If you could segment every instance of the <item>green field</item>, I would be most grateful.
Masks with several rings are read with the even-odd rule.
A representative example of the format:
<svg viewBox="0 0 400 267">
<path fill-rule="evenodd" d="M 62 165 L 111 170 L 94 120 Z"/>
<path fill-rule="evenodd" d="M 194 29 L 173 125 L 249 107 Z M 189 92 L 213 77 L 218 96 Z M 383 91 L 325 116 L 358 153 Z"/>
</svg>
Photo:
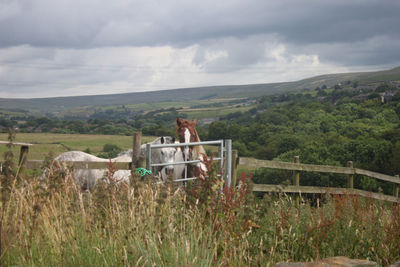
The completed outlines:
<svg viewBox="0 0 400 267">
<path fill-rule="evenodd" d="M 221 99 L 218 98 L 214 99 L 201 100 L 183 101 L 177 101 L 155 102 L 139 103 L 135 104 L 115 105 L 90 106 L 78 107 L 58 112 L 56 116 L 61 118 L 67 116 L 84 117 L 89 114 L 90 115 L 100 111 L 102 112 L 113 111 L 120 112 L 128 110 L 135 112 L 142 111 L 146 113 L 157 110 L 168 109 L 172 108 L 185 110 L 191 107 L 198 107 L 202 106 L 205 108 L 199 108 L 199 112 L 195 115 L 198 118 L 214 117 L 216 115 L 225 115 L 229 113 L 236 112 L 235 107 L 229 106 L 233 101 L 235 102 L 241 100 L 245 101 L 245 99 L 239 98 L 233 98 Z M 200 113 L 204 109 L 211 110 L 216 109 L 221 110 L 221 112 L 207 113 Z M 222 103 L 226 106 L 224 107 L 213 108 L 212 106 L 216 104 L 220 104 Z M 189 116 L 192 116 L 191 111 Z M 157 113 L 162 114 L 163 112 Z"/>
<path fill-rule="evenodd" d="M 234 99 L 209 99 L 205 100 L 183 101 L 170 101 L 166 102 L 150 103 L 144 103 L 128 105 L 124 105 L 128 108 L 135 110 L 139 110 L 150 111 L 156 109 L 180 108 L 196 106 L 197 105 L 207 105 L 221 103 L 225 103 L 233 100 L 237 100 L 236 98 Z"/>
<path fill-rule="evenodd" d="M 28 159 L 35 160 L 39 160 L 44 159 L 49 152 L 53 152 L 56 155 L 71 150 L 77 150 L 82 151 L 89 148 L 92 153 L 96 154 L 100 152 L 105 144 L 115 144 L 125 150 L 132 148 L 133 144 L 133 136 L 100 135 L 78 134 L 63 134 L 41 133 L 17 133 L 15 142 L 24 142 L 34 144 L 30 149 Z M 156 137 L 146 136 L 142 136 L 142 142 L 148 142 L 154 140 Z M 1 160 L 3 158 L 3 154 L 8 148 L 4 145 L 0 145 Z M 0 141 L 6 141 L 8 134 L 0 134 Z M 13 151 L 15 156 L 19 154 L 19 147 L 15 146 L 12 151 Z"/>
<path fill-rule="evenodd" d="M 255 107 L 255 105 L 251 105 L 253 106 L 236 106 L 224 107 L 208 108 L 186 109 L 179 110 L 177 111 L 181 114 L 186 114 L 190 120 L 191 119 L 198 118 L 198 119 L 207 118 L 211 118 L 225 116 L 231 113 L 240 112 L 245 112 L 249 110 L 250 109 Z"/>
<path fill-rule="evenodd" d="M 26 113 L 17 111 L 8 110 L 4 109 L 0 109 L 0 117 L 5 116 L 26 116 Z"/>
</svg>

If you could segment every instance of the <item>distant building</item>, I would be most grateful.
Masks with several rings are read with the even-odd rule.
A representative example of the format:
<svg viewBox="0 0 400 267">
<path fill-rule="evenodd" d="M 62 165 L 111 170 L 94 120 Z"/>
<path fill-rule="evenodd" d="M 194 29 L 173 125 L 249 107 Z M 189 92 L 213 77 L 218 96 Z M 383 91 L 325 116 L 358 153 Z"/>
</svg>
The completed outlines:
<svg viewBox="0 0 400 267">
<path fill-rule="evenodd" d="M 382 93 L 380 93 L 381 98 L 381 102 L 384 103 L 390 102 L 396 94 L 398 92 L 394 91 L 386 91 Z"/>
</svg>

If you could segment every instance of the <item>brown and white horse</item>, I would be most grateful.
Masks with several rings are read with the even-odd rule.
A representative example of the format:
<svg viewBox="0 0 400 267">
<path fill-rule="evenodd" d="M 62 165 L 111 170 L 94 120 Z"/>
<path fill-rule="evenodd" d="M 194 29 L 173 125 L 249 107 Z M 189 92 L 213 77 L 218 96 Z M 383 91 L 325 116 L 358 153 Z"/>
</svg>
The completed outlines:
<svg viewBox="0 0 400 267">
<path fill-rule="evenodd" d="M 207 158 L 206 153 L 202 145 L 194 145 L 192 146 L 184 146 L 182 149 L 185 161 L 199 160 L 201 162 L 188 165 L 188 177 L 198 177 L 204 180 L 207 175 L 208 170 L 204 162 Z M 180 118 L 176 118 L 177 130 L 177 134 L 179 138 L 179 143 L 201 142 L 197 132 L 195 127 L 198 119 L 194 119 L 193 122 Z"/>
</svg>

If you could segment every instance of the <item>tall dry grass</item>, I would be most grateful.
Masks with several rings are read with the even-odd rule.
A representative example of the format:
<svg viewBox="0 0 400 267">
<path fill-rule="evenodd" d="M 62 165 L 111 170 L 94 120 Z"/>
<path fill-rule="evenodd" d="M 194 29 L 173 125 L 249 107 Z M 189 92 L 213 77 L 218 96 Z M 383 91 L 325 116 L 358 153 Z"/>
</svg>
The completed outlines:
<svg viewBox="0 0 400 267">
<path fill-rule="evenodd" d="M 170 185 L 156 185 L 152 183 L 134 183 L 130 186 L 125 184 L 101 183 L 91 192 L 84 192 L 74 184 L 72 173 L 67 170 L 55 170 L 51 168 L 48 180 L 41 180 L 36 177 L 27 177 L 19 182 L 12 177 L 2 176 L 2 182 L 12 179 L 16 181 L 8 185 L 1 183 L 9 188 L 8 198 L 2 201 L 1 211 L 2 217 L 2 263 L 7 266 L 12 265 L 74 266 L 78 265 L 91 266 L 114 266 L 118 265 L 161 266 L 179 265 L 184 266 L 213 266 L 217 263 L 230 263 L 234 254 L 238 264 L 246 262 L 246 248 L 239 244 L 235 244 L 235 250 L 231 252 L 228 231 L 218 229 L 223 223 L 224 218 L 212 216 L 212 211 L 204 209 L 204 204 L 197 201 L 180 187 Z M 218 188 L 215 193 L 221 194 Z"/>
<path fill-rule="evenodd" d="M 242 175 L 240 188 L 233 190 L 224 187 L 215 177 L 184 188 L 169 184 L 162 185 L 132 181 L 131 185 L 110 183 L 101 183 L 91 192 L 84 192 L 74 184 L 72 173 L 68 170 L 52 170 L 47 180 L 41 180 L 36 177 L 26 177 L 17 180 L 11 175 L 1 175 L 1 217 L 1 261 L 4 266 L 256 266 L 263 265 L 270 266 L 279 261 L 302 261 L 337 255 L 374 260 L 383 265 L 387 265 L 400 258 L 400 207 L 352 197 L 329 198 L 321 205 L 303 204 L 297 209 L 289 196 L 272 197 L 268 195 L 262 199 L 255 198 L 247 186 L 248 177 Z"/>
</svg>

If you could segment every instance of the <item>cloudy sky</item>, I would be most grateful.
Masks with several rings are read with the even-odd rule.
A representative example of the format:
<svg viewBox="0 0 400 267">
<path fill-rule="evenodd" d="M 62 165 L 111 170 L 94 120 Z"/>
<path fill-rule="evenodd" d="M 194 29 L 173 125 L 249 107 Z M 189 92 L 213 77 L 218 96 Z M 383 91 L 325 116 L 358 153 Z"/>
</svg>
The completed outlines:
<svg viewBox="0 0 400 267">
<path fill-rule="evenodd" d="M 0 97 L 22 98 L 121 93 L 216 85 L 263 83 L 297 80 L 321 74 L 343 72 L 378 70 L 400 66 L 400 1 L 394 0 L 181 0 L 0 0 Z"/>
</svg>

